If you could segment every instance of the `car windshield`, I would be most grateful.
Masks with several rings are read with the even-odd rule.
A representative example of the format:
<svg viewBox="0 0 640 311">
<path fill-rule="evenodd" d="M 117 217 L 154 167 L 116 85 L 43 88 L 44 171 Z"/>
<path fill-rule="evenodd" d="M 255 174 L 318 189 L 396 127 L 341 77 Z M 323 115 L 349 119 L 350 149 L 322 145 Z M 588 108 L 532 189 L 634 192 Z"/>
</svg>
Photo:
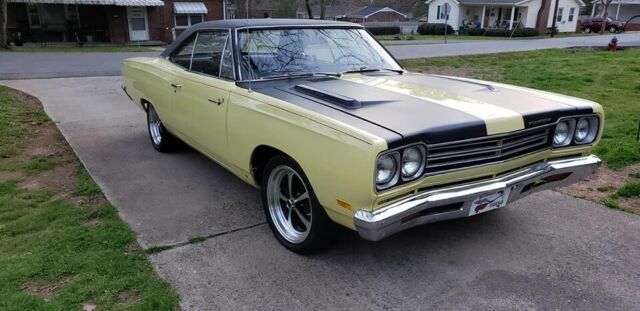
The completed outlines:
<svg viewBox="0 0 640 311">
<path fill-rule="evenodd" d="M 363 29 L 314 28 L 302 29 L 254 29 L 240 31 L 238 43 L 241 54 L 240 68 L 242 80 L 256 80 L 312 74 L 338 74 L 347 72 L 387 70 L 396 71 L 402 70 L 395 60 Z"/>
</svg>

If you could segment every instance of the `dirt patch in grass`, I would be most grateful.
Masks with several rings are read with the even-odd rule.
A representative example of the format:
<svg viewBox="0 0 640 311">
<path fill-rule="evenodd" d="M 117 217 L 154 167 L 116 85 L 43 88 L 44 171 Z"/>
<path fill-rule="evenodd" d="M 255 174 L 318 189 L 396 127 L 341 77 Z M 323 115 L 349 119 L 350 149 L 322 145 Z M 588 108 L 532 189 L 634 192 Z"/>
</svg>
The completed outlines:
<svg viewBox="0 0 640 311">
<path fill-rule="evenodd" d="M 619 170 L 610 169 L 606 167 L 602 167 L 593 175 L 586 180 L 557 190 L 560 192 L 577 197 L 597 202 L 616 202 L 621 209 L 640 215 L 640 198 L 623 198 L 616 195 L 616 192 L 626 184 L 640 181 L 640 179 L 634 177 L 640 170 L 640 164 L 635 164 Z"/>
<path fill-rule="evenodd" d="M 59 288 L 68 282 L 72 278 L 69 276 L 60 278 L 60 279 L 52 283 L 46 283 L 39 281 L 34 280 L 30 280 L 22 284 L 21 289 L 26 293 L 31 295 L 36 296 L 46 301 L 48 301 L 54 298 L 57 290 Z"/>
<path fill-rule="evenodd" d="M 137 295 L 132 293 L 120 293 L 117 298 L 116 302 L 120 305 L 125 306 L 131 306 L 137 304 L 141 298 Z"/>
<path fill-rule="evenodd" d="M 75 174 L 76 168 L 72 165 L 66 165 L 62 164 L 50 170 L 36 175 L 32 175 L 24 177 L 20 187 L 26 190 L 49 190 L 59 194 L 65 195 L 70 193 L 76 182 L 76 178 Z"/>
</svg>

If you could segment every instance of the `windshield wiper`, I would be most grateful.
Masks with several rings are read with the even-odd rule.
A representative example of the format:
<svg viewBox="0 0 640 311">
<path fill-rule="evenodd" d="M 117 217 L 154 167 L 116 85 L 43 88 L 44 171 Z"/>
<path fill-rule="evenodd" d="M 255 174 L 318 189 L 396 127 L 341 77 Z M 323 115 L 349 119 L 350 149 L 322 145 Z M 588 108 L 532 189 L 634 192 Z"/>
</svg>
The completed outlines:
<svg viewBox="0 0 640 311">
<path fill-rule="evenodd" d="M 330 76 L 341 77 L 343 73 L 335 72 L 289 72 L 285 74 L 272 75 L 260 78 L 263 79 L 271 79 L 288 78 L 303 77 L 310 76 L 308 77 L 319 76 Z"/>
<path fill-rule="evenodd" d="M 387 71 L 394 72 L 399 74 L 403 74 L 405 70 L 399 69 L 379 68 L 363 66 L 358 70 L 354 70 L 344 71 L 339 74 L 352 73 L 359 73 L 374 72 Z"/>
</svg>

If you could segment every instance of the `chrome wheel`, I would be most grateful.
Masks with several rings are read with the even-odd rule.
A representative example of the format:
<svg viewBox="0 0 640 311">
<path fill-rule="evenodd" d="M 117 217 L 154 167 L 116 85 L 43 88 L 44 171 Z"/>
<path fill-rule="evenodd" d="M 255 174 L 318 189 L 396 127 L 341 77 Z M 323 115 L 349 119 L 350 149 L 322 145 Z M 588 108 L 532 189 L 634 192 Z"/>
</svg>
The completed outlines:
<svg viewBox="0 0 640 311">
<path fill-rule="evenodd" d="M 275 227 L 282 237 L 291 243 L 296 244 L 303 243 L 311 231 L 312 213 L 312 207 L 308 189 L 297 172 L 290 167 L 285 165 L 280 165 L 271 171 L 267 184 L 266 190 L 268 209 L 272 220 Z"/>
<path fill-rule="evenodd" d="M 162 122 L 159 117 L 155 109 L 152 105 L 149 105 L 148 112 L 148 121 L 149 131 L 154 144 L 159 146 L 162 142 L 162 132 L 161 130 L 162 126 Z"/>
</svg>

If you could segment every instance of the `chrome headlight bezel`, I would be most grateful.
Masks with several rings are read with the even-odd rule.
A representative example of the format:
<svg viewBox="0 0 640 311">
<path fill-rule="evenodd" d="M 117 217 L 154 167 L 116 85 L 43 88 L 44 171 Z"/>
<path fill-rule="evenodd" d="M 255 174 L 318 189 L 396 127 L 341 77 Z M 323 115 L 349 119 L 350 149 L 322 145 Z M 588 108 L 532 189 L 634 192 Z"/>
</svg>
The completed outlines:
<svg viewBox="0 0 640 311">
<path fill-rule="evenodd" d="M 403 181 L 411 180 L 421 176 L 424 171 L 425 167 L 426 155 L 426 148 L 422 145 L 415 145 L 403 149 L 402 152 L 401 164 L 400 168 L 401 174 Z M 413 172 L 409 172 L 405 173 L 405 159 L 409 156 L 409 152 L 413 151 L 418 152 L 419 156 L 417 167 Z"/>
<path fill-rule="evenodd" d="M 374 176 L 374 181 L 377 189 L 382 190 L 391 187 L 397 183 L 399 179 L 400 172 L 399 168 L 401 164 L 401 157 L 399 151 L 395 151 L 382 154 L 376 159 L 376 162 Z M 382 181 L 378 181 L 378 175 L 380 170 L 379 165 L 383 159 L 388 158 L 394 163 L 393 171 L 390 176 L 390 177 Z"/>
<path fill-rule="evenodd" d="M 554 128 L 554 132 L 552 137 L 552 141 L 553 147 L 564 147 L 569 145 L 573 142 L 575 129 L 576 119 L 560 119 Z M 567 131 L 565 135 L 564 139 L 559 142 L 555 141 L 559 130 L 565 125 Z"/>
<path fill-rule="evenodd" d="M 577 120 L 576 125 L 576 129 L 574 135 L 574 144 L 581 145 L 593 143 L 597 137 L 599 129 L 600 124 L 599 122 L 599 118 L 594 116 L 589 116 L 585 117 L 582 117 Z M 581 122 L 587 122 L 588 127 L 587 132 L 583 139 L 578 139 L 579 130 L 578 128 Z"/>
</svg>

